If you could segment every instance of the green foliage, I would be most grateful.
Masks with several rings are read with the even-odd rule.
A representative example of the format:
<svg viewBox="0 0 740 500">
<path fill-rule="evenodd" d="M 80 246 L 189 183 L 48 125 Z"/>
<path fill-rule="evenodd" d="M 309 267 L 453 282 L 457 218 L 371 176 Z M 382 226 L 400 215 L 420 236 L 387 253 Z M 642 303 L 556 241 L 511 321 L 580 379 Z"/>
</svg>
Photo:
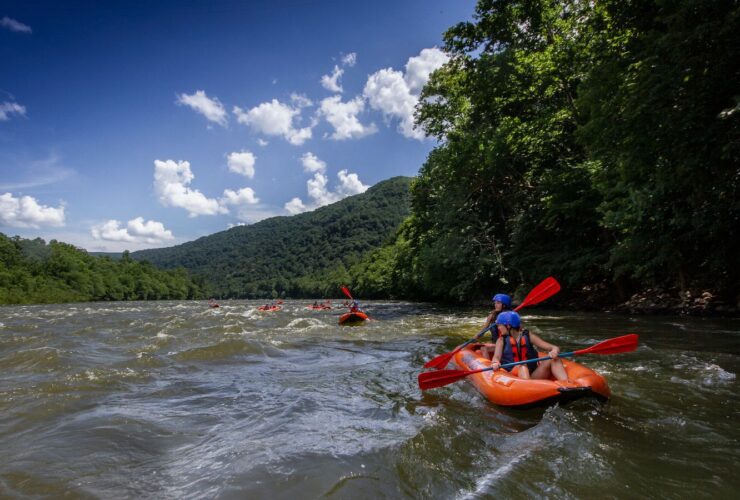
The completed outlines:
<svg viewBox="0 0 740 500">
<path fill-rule="evenodd" d="M 249 226 L 241 226 L 171 248 L 133 252 L 131 258 L 148 260 L 155 265 L 166 268 L 184 267 L 204 284 L 213 296 L 231 298 L 259 298 L 336 296 L 343 284 L 351 284 L 352 277 L 348 270 L 361 261 L 364 255 L 392 239 L 399 224 L 409 213 L 409 190 L 410 178 L 396 177 L 377 184 L 361 195 L 353 196 L 311 212 L 289 217 L 274 217 Z"/>
<path fill-rule="evenodd" d="M 360 267 L 370 290 L 395 285 L 414 297 L 461 301 L 478 297 L 514 283 L 533 284 L 548 275 L 555 275 L 570 289 L 611 281 L 622 294 L 652 286 L 675 288 L 708 287 L 733 297 L 738 291 L 738 182 L 740 47 L 740 6 L 731 0 L 671 2 L 479 0 L 473 22 L 459 23 L 444 34 L 450 62 L 431 75 L 417 110 L 417 123 L 441 142 L 429 156 L 412 188 L 412 212 L 391 249 L 376 253 Z"/>
<path fill-rule="evenodd" d="M 71 245 L 52 240 L 48 245 L 41 239 L 27 240 L 18 237 L 10 238 L 0 232 L 0 304 L 51 303 L 87 301 L 180 299 L 203 298 L 201 288 L 188 278 L 187 273 L 182 269 L 164 271 L 156 269 L 149 263 L 133 261 L 126 252 L 120 261 L 114 261 L 107 257 L 95 257 Z"/>
</svg>

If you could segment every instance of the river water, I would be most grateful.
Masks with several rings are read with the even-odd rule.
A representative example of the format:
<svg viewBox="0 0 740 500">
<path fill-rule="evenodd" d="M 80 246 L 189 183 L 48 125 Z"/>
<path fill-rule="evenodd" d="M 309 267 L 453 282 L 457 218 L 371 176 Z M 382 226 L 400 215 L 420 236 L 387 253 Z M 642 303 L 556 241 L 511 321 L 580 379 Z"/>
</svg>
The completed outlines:
<svg viewBox="0 0 740 500">
<path fill-rule="evenodd" d="M 737 374 L 740 369 L 740 320 L 550 313 L 534 307 L 524 311 L 525 325 L 564 350 L 576 350 L 625 333 L 639 333 L 641 345 L 635 353 L 578 358 L 607 378 L 614 396 L 607 404 L 584 399 L 565 406 L 509 411 L 488 403 L 466 380 L 421 394 L 416 378 L 424 362 L 475 335 L 487 311 L 395 302 L 364 302 L 373 321 L 357 327 L 338 327 L 339 310 L 312 311 L 305 308 L 310 301 L 288 301 L 279 313 L 259 313 L 255 301 L 226 301 L 217 310 L 195 301 L 78 304 L 1 307 L 0 315 L 0 497 L 161 498 L 531 498 L 537 496 L 557 498 L 735 498 L 740 484 L 740 400 Z"/>
</svg>

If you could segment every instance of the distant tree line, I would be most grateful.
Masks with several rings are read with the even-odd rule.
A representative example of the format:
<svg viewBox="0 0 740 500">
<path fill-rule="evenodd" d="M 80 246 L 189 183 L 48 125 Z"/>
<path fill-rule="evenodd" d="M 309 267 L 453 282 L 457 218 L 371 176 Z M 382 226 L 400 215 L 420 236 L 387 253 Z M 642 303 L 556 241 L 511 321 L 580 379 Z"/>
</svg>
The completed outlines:
<svg viewBox="0 0 740 500">
<path fill-rule="evenodd" d="M 53 303 L 87 301 L 182 299 L 203 298 L 202 288 L 192 280 L 184 269 L 164 271 L 153 267 L 150 263 L 134 261 L 126 251 L 120 260 L 113 260 L 107 257 L 95 257 L 71 245 L 53 240 L 48 244 L 39 238 L 32 240 L 6 236 L 0 232 L 0 304 Z"/>
</svg>

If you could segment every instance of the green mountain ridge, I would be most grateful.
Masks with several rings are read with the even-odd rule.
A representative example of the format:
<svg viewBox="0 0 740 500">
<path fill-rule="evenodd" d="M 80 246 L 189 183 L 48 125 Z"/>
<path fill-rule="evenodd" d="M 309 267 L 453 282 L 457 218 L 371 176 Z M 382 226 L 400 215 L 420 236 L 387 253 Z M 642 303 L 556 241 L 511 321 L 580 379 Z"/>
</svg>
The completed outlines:
<svg viewBox="0 0 740 500">
<path fill-rule="evenodd" d="M 145 260 L 158 267 L 168 269 L 183 267 L 215 296 L 232 298 L 249 298 L 287 296 L 314 296 L 328 292 L 341 281 L 347 279 L 347 268 L 359 262 L 363 256 L 392 239 L 400 224 L 410 212 L 410 177 L 395 177 L 376 184 L 364 193 L 346 198 L 338 202 L 299 215 L 273 217 L 248 226 L 239 226 L 173 247 L 132 252 L 131 257 L 137 260 Z"/>
</svg>

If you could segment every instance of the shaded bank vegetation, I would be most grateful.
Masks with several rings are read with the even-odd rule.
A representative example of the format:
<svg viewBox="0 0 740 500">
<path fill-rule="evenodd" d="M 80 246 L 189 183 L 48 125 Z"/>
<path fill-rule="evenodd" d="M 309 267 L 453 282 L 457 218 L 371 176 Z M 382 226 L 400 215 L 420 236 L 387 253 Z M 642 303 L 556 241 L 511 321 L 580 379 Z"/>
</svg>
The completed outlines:
<svg viewBox="0 0 740 500">
<path fill-rule="evenodd" d="M 477 299 L 494 290 L 532 285 L 546 275 L 557 275 L 566 289 L 606 304 L 625 301 L 635 292 L 670 289 L 672 296 L 707 290 L 735 305 L 738 295 L 738 195 L 740 138 L 740 7 L 736 1 L 626 2 L 619 0 L 597 2 L 503 1 L 481 0 L 477 5 L 474 22 L 457 24 L 445 33 L 446 49 L 452 57 L 449 63 L 432 75 L 417 109 L 417 123 L 441 142 L 428 157 L 412 187 L 412 214 L 405 222 L 394 245 L 373 254 L 386 263 L 385 280 L 376 280 L 358 294 L 384 290 L 397 296 L 454 301 Z"/>
</svg>

